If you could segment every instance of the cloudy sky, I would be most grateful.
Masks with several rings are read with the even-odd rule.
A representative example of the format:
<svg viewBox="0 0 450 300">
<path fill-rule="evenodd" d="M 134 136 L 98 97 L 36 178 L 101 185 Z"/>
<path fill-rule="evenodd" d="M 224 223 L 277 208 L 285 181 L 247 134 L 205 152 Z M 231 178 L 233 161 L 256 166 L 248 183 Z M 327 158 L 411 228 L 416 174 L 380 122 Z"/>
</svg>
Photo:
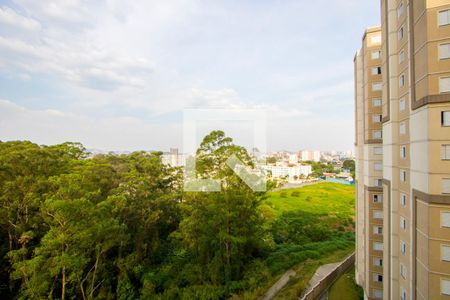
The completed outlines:
<svg viewBox="0 0 450 300">
<path fill-rule="evenodd" d="M 326 149 L 346 150 L 353 148 L 353 57 L 360 44 L 364 28 L 379 23 L 379 0 L 287 0 L 283 1 L 247 0 L 202 1 L 192 0 L 127 1 L 111 0 L 94 1 L 72 0 L 0 0 L 0 140 L 29 140 L 42 144 L 53 144 L 68 141 L 80 141 L 87 147 L 108 150 L 167 149 L 171 147 L 182 147 L 182 119 L 184 109 L 259 109 L 267 111 L 267 146 L 269 150 Z M 240 141 L 240 131 L 232 128 L 228 132 Z M 225 132 L 227 123 L 239 128 L 235 122 L 221 122 Z"/>
</svg>

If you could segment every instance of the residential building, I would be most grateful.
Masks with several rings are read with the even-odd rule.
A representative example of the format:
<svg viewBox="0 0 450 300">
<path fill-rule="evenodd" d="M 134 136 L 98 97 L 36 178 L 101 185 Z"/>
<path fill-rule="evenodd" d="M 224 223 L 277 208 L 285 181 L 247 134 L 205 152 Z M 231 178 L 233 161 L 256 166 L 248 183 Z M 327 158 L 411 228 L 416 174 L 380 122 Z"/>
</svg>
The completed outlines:
<svg viewBox="0 0 450 300">
<path fill-rule="evenodd" d="M 295 154 L 289 154 L 289 160 L 288 158 L 289 163 L 295 164 L 298 163 L 298 155 L 294 153 Z"/>
<path fill-rule="evenodd" d="M 172 148 L 171 147 L 170 152 L 166 153 L 168 152 L 163 153 L 162 158 L 162 162 L 169 165 L 173 167 L 176 167 L 185 166 L 186 156 L 180 153 L 179 152 L 177 148 Z"/>
<path fill-rule="evenodd" d="M 319 162 L 321 157 L 320 151 L 308 150 L 301 150 L 300 152 L 299 150 L 298 156 L 299 160 L 304 161 L 312 161 Z"/>
<path fill-rule="evenodd" d="M 363 36 L 361 49 L 357 54 L 354 62 L 355 66 L 356 136 L 356 180 L 355 184 L 357 192 L 356 210 L 357 214 L 356 225 L 357 240 L 356 245 L 356 278 L 358 283 L 364 287 L 368 297 L 372 298 L 383 297 L 383 254 L 385 249 L 383 238 L 384 231 L 383 212 L 383 190 L 382 186 L 383 170 L 382 133 L 382 125 L 381 121 L 382 109 L 381 100 L 382 96 L 381 53 L 381 27 L 373 27 L 367 29 Z"/>
<path fill-rule="evenodd" d="M 356 279 L 363 288 L 367 299 L 450 299 L 450 0 L 381 0 L 381 26 L 380 51 L 377 63 L 367 60 L 367 50 L 372 51 L 367 40 L 375 29 L 371 28 L 365 32 L 362 48 L 355 57 L 356 142 L 357 220 L 357 246 Z M 381 98 L 381 122 L 378 122 L 379 107 L 378 94 L 368 94 L 366 83 L 373 79 L 380 83 L 376 86 Z M 368 226 L 376 215 L 379 221 L 376 228 Z M 370 185 L 371 174 L 381 188 Z M 375 232 L 381 233 L 381 241 L 374 241 Z M 382 206 L 371 214 L 375 202 Z M 382 172 L 381 180 L 375 176 L 373 172 Z M 374 194 L 380 195 L 373 199 Z"/>
<path fill-rule="evenodd" d="M 312 169 L 311 165 L 304 165 L 292 164 L 278 163 L 275 165 L 261 165 L 261 168 L 269 172 L 272 178 L 285 178 L 289 181 L 295 181 L 301 177 L 306 177 L 312 173 Z"/>
</svg>

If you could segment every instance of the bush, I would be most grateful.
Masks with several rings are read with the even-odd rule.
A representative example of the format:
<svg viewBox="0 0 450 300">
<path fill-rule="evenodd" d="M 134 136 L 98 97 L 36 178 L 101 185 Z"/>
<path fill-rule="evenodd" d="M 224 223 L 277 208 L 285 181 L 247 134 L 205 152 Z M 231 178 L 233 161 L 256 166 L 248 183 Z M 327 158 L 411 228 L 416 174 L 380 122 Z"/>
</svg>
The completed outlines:
<svg viewBox="0 0 450 300">
<path fill-rule="evenodd" d="M 299 197 L 300 196 L 300 192 L 298 191 L 293 191 L 291 194 L 292 197 Z"/>
</svg>

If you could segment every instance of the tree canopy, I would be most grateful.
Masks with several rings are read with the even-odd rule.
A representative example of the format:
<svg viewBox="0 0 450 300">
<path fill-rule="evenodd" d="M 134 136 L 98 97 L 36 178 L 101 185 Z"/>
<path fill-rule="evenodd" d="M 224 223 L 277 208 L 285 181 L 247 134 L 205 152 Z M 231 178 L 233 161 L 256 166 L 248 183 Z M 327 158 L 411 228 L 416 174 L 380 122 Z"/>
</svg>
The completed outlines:
<svg viewBox="0 0 450 300">
<path fill-rule="evenodd" d="M 345 249 L 352 246 L 352 228 L 331 216 L 298 212 L 282 214 L 276 219 L 265 192 L 254 192 L 227 164 L 228 157 L 235 156 L 247 167 L 253 167 L 253 163 L 246 149 L 237 145 L 221 131 L 213 131 L 204 138 L 196 153 L 196 178 L 220 181 L 220 192 L 190 192 L 183 190 L 182 170 L 162 163 L 162 152 L 136 152 L 125 155 L 90 155 L 80 143 L 67 143 L 51 146 L 42 146 L 26 141 L 0 142 L 0 299 L 253 299 L 261 296 L 261 292 L 277 273 L 311 257 L 318 258 L 336 249 Z M 317 164 L 317 172 L 327 169 L 327 165 Z M 279 196 L 288 199 L 287 192 L 283 191 Z M 300 191 L 290 196 L 300 199 Z M 311 201 L 309 195 L 305 201 Z"/>
<path fill-rule="evenodd" d="M 182 192 L 181 170 L 162 164 L 161 153 L 136 152 L 128 155 L 99 155 L 90 157 L 81 144 L 69 143 L 53 146 L 41 146 L 28 142 L 0 142 L 0 279 L 7 284 L 0 286 L 0 295 L 10 298 L 100 299 L 199 298 L 223 298 L 248 288 L 249 267 L 265 253 L 265 233 L 261 225 L 263 220 L 257 209 L 262 195 L 252 192 L 225 164 L 227 157 L 235 153 L 244 163 L 252 164 L 246 149 L 235 145 L 222 131 L 214 131 L 205 137 L 198 150 L 197 175 L 204 178 L 219 179 L 223 182 L 222 191 L 216 193 Z"/>
</svg>

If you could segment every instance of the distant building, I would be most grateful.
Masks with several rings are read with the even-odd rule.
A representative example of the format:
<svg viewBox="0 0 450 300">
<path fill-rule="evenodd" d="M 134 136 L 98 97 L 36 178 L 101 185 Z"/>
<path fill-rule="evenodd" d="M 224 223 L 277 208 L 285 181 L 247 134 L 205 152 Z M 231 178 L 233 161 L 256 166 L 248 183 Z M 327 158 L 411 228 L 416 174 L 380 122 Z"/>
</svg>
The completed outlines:
<svg viewBox="0 0 450 300">
<path fill-rule="evenodd" d="M 167 152 L 163 153 L 162 158 L 162 162 L 169 165 L 173 167 L 177 167 L 184 166 L 185 164 L 186 158 L 184 154 L 180 154 L 177 148 L 172 148 L 171 147 L 170 152 Z"/>
<path fill-rule="evenodd" d="M 312 161 L 319 162 L 321 157 L 320 151 L 302 150 L 298 152 L 298 158 L 302 161 Z"/>
<path fill-rule="evenodd" d="M 345 153 L 345 158 L 353 159 L 355 158 L 354 154 L 352 150 L 347 150 Z"/>
<path fill-rule="evenodd" d="M 298 155 L 296 154 L 290 154 L 289 157 L 289 163 L 298 163 Z"/>
<path fill-rule="evenodd" d="M 261 168 L 271 173 L 272 178 L 286 178 L 290 181 L 294 181 L 302 176 L 306 177 L 312 173 L 312 169 L 311 165 L 283 164 L 278 164 L 276 165 L 265 165 L 261 166 Z"/>
</svg>

